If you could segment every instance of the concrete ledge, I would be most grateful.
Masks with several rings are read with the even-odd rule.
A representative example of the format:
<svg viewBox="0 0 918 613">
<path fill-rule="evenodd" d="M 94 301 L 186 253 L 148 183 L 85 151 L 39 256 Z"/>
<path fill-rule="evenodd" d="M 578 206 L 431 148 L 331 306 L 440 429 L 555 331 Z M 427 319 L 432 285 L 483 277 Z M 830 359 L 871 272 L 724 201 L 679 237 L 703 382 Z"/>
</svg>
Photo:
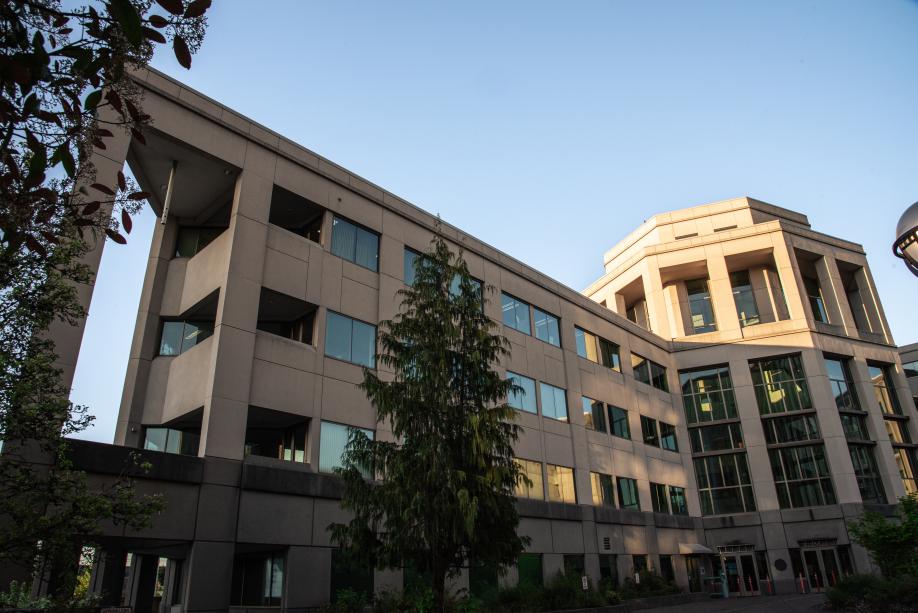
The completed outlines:
<svg viewBox="0 0 918 613">
<path fill-rule="evenodd" d="M 73 463 L 75 468 L 92 473 L 115 475 L 123 474 L 137 478 L 188 483 L 201 483 L 203 478 L 204 462 L 202 458 L 124 447 L 105 443 L 68 439 L 68 456 Z M 137 454 L 139 462 L 149 462 L 151 466 L 149 471 L 145 472 L 135 467 L 131 459 L 132 454 Z"/>
<path fill-rule="evenodd" d="M 310 473 L 273 466 L 268 466 L 246 463 L 242 467 L 241 489 L 282 494 L 341 500 L 343 489 L 342 481 L 336 476 Z"/>
</svg>

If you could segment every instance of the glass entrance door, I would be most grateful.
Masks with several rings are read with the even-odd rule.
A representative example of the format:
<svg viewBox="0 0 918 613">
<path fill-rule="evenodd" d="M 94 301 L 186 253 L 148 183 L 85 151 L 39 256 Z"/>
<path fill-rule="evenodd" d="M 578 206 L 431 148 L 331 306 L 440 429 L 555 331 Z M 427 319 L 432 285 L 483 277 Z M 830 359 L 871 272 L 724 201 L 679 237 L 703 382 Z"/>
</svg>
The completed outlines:
<svg viewBox="0 0 918 613">
<path fill-rule="evenodd" d="M 756 560 L 753 553 L 742 553 L 734 554 L 722 554 L 722 563 L 730 593 L 741 596 L 760 595 L 759 575 Z"/>
<path fill-rule="evenodd" d="M 811 591 L 820 592 L 835 585 L 841 577 L 840 568 L 837 551 L 833 548 L 823 548 L 805 549 L 801 551 L 805 568 L 807 586 Z"/>
</svg>

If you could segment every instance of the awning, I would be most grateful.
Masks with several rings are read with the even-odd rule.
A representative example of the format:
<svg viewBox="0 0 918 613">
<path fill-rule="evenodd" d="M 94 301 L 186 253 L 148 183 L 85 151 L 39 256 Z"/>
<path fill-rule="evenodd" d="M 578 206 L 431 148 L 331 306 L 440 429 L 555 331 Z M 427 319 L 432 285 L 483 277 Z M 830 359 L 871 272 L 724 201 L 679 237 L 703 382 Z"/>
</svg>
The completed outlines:
<svg viewBox="0 0 918 613">
<path fill-rule="evenodd" d="M 696 543 L 679 543 L 679 553 L 683 555 L 702 554 L 714 554 L 715 552 L 706 546 Z"/>
</svg>

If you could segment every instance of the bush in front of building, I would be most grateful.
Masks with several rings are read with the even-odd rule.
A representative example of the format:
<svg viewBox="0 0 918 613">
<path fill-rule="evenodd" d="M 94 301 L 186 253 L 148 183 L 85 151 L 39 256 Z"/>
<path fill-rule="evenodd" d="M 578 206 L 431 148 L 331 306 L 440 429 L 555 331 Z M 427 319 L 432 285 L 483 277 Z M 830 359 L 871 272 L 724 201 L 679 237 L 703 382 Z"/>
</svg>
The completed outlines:
<svg viewBox="0 0 918 613">
<path fill-rule="evenodd" d="M 619 590 L 619 594 L 623 600 L 670 595 L 681 593 L 681 589 L 675 582 L 667 580 L 661 576 L 649 570 L 642 570 L 639 574 L 639 582 L 630 577 L 626 578 Z"/>
<path fill-rule="evenodd" d="M 836 610 L 848 610 L 881 613 L 901 613 L 918 610 L 918 577 L 907 575 L 900 576 L 893 580 L 873 575 L 866 574 L 862 575 L 852 575 L 844 578 L 826 592 L 829 607 Z"/>
</svg>

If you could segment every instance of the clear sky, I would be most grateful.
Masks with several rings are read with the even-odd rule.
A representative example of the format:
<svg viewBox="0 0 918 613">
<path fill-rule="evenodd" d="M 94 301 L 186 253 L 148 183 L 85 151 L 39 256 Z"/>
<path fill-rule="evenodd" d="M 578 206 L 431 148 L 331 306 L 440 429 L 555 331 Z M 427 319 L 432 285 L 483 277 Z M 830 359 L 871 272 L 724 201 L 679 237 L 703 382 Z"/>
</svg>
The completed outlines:
<svg viewBox="0 0 918 613">
<path fill-rule="evenodd" d="M 158 54 L 153 66 L 433 213 L 579 291 L 602 273 L 602 253 L 654 213 L 745 195 L 808 214 L 814 229 L 864 244 L 897 343 L 918 342 L 917 281 L 889 251 L 899 214 L 918 197 L 918 2 L 903 0 L 636 1 L 558 2 L 354 2 L 346 0 L 249 2 L 218 0 L 209 13 L 210 29 L 190 72 L 180 68 L 169 51 Z M 74 402 L 88 404 L 98 423 L 85 437 L 112 440 L 153 223 L 151 211 L 138 218 L 128 247 L 107 244 L 73 391 Z"/>
</svg>

